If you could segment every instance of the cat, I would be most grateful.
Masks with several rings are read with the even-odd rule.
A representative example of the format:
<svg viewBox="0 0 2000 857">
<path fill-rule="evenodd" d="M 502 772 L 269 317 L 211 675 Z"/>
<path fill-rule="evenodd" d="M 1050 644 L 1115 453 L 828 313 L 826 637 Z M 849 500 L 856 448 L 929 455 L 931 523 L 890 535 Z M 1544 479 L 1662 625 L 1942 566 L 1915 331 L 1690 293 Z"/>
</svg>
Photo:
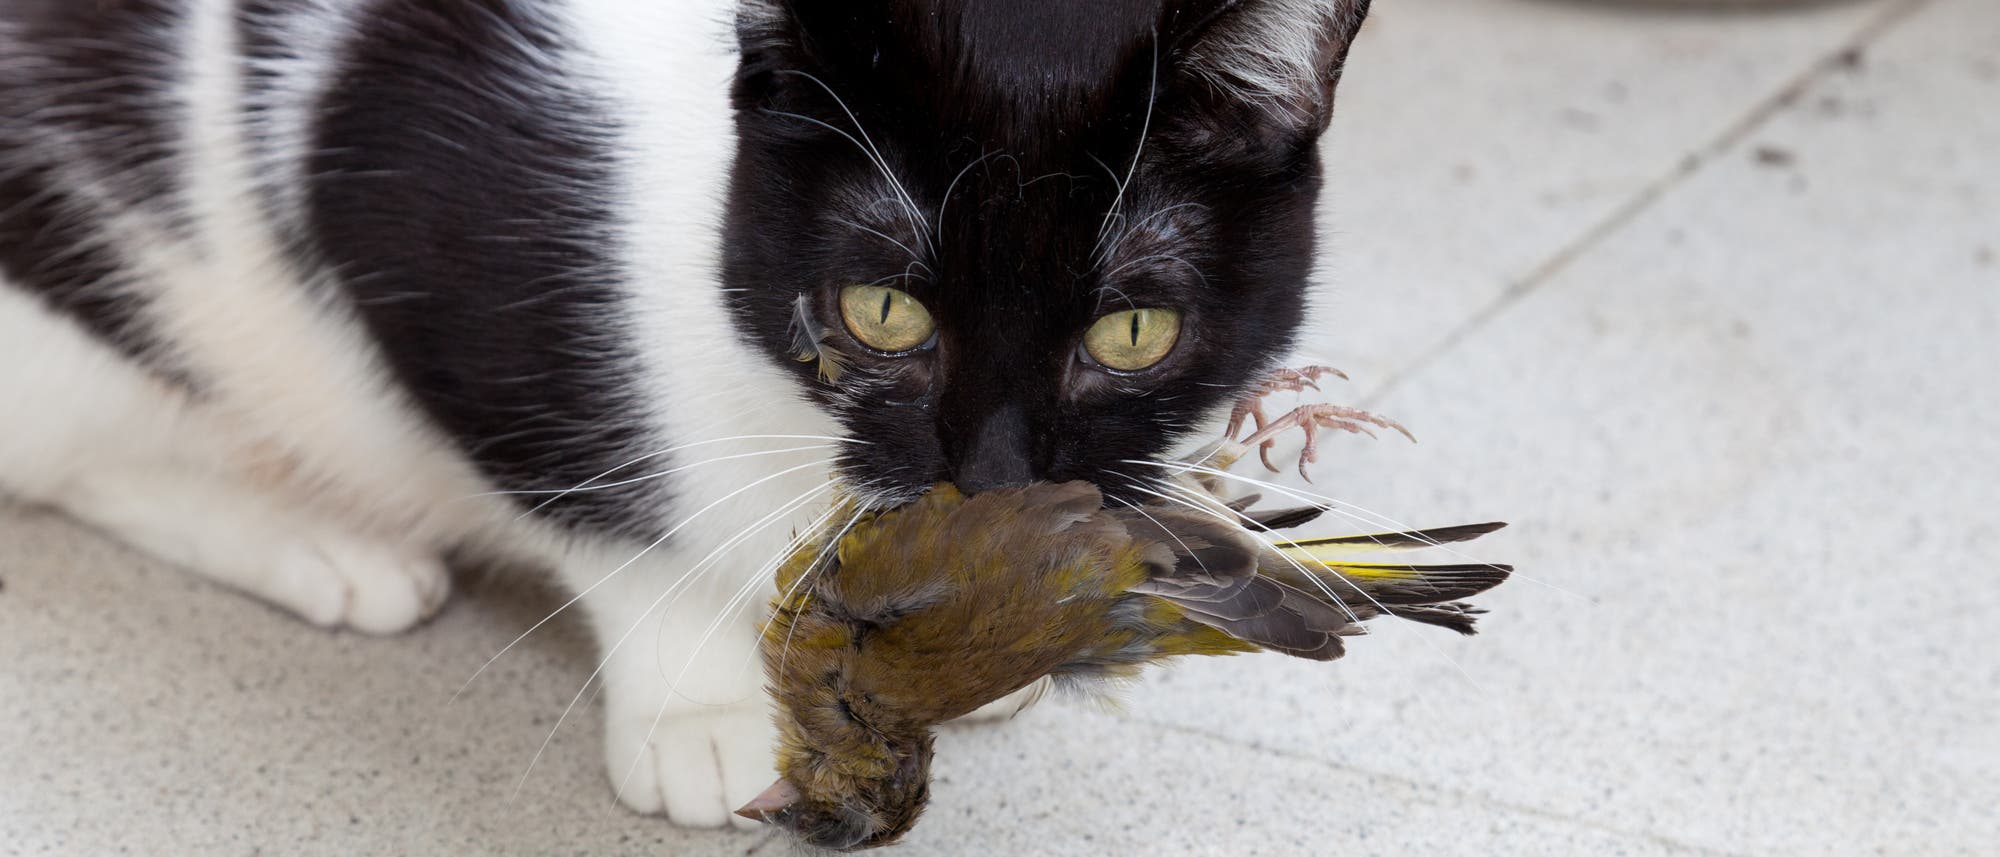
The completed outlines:
<svg viewBox="0 0 2000 857">
<path fill-rule="evenodd" d="M 754 658 L 755 624 L 793 533 L 830 530 L 834 480 L 876 509 L 900 504 L 947 480 L 970 492 L 1042 479 L 1094 481 L 1114 500 L 1144 487 L 1137 461 L 1160 457 L 1247 391 L 1292 348 L 1305 312 L 1322 178 L 1320 141 L 1366 0 L 674 0 L 13 0 L 0 6 L 0 401 L 0 494 L 60 510 L 134 547 L 327 626 L 390 634 L 424 621 L 447 599 L 447 555 L 547 566 L 601 641 L 607 770 L 620 800 L 683 825 L 716 826 L 772 779 L 772 727 Z"/>
</svg>

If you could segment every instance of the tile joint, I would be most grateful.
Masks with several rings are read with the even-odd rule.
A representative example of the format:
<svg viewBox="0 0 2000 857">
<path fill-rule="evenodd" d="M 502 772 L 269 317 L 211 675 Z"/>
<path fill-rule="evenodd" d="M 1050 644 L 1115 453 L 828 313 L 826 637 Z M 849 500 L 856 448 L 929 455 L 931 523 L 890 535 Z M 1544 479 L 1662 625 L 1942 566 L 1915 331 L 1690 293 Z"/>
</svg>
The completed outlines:
<svg viewBox="0 0 2000 857">
<path fill-rule="evenodd" d="M 1733 150 L 1772 119 L 1797 102 L 1809 90 L 1835 72 L 1851 64 L 1856 53 L 1866 49 L 1935 0 L 1899 0 L 1862 24 L 1855 32 L 1819 56 L 1770 95 L 1765 96 L 1713 138 L 1686 154 L 1669 170 L 1513 282 L 1499 294 L 1360 399 L 1361 407 L 1375 407 L 1397 388 L 1461 344 L 1614 235 L 1717 158 Z"/>
</svg>

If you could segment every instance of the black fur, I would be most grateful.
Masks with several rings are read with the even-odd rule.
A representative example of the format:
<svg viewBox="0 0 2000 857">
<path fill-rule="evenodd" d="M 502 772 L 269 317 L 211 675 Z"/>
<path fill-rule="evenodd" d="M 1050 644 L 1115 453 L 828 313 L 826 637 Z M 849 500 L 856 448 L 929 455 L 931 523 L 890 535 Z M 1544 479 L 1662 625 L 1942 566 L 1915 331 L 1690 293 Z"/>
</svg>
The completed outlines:
<svg viewBox="0 0 2000 857">
<path fill-rule="evenodd" d="M 291 96 L 279 87 L 278 63 L 303 59 L 307 48 L 295 44 L 286 26 L 302 12 L 311 12 L 310 0 L 238 0 L 233 17 L 242 74 L 240 109 L 245 142 L 253 158 L 263 164 L 276 164 L 295 153 L 284 151 L 271 129 L 280 100 Z M 280 185 L 295 180 L 288 171 L 270 170 L 255 175 L 259 205 L 285 251 L 287 259 L 300 274 L 312 272 L 323 263 L 316 256 L 304 213 L 297 205 L 287 206 L 284 202 L 300 189 Z"/>
<path fill-rule="evenodd" d="M 0 76 L 0 272 L 126 355 L 166 377 L 187 381 L 143 322 L 142 305 L 120 287 L 126 276 L 110 247 L 93 226 L 88 202 L 73 195 L 58 171 L 67 161 L 92 161 L 109 180 L 103 189 L 115 204 L 149 209 L 174 224 L 179 187 L 170 161 L 170 106 L 162 94 L 173 58 L 167 35 L 183 11 L 176 0 L 9 0 L 0 6 L 0 27 L 9 28 L 16 43 L 33 47 L 26 54 L 5 57 L 10 73 Z"/>
<path fill-rule="evenodd" d="M 782 15 L 745 17 L 735 98 L 740 136 L 724 235 L 725 285 L 737 325 L 862 439 L 840 462 L 848 477 L 895 498 L 947 478 L 973 490 L 1034 480 L 1089 479 L 1118 496 L 1126 459 L 1156 457 L 1212 408 L 1246 388 L 1290 346 L 1304 311 L 1324 109 L 1297 123 L 1219 89 L 1198 67 L 1204 37 L 1257 10 L 1258 0 L 1107 0 L 1091 3 L 1030 3 L 1013 0 L 778 0 Z M 626 331 L 605 200 L 622 185 L 603 138 L 617 120 L 566 81 L 562 41 L 542 0 L 378 0 L 369 6 L 317 111 L 303 202 L 288 212 L 267 183 L 263 204 L 298 273 L 339 287 L 319 297 L 360 316 L 406 391 L 501 489 L 568 490 L 658 445 L 641 426 L 632 338 L 673 331 Z M 67 153 L 115 167 L 128 203 L 171 214 L 179 194 L 168 152 L 167 35 L 182 0 L 12 0 L 0 15 L 60 62 L 55 74 L 81 86 L 60 96 L 79 134 L 114 150 Z M 158 350 L 142 328 L 143 306 L 113 293 L 122 272 L 44 160 L 19 158 L 32 144 L 4 130 L 31 126 L 49 81 L 10 74 L 0 125 L 0 263 L 8 275 L 136 356 Z M 879 356 L 849 339 L 832 300 L 842 285 L 880 281 L 903 286 L 925 302 L 942 327 L 933 344 L 903 357 Z M 1178 308 L 1186 319 L 1179 346 L 1162 364 L 1135 374 L 1110 373 L 1082 354 L 1079 336 L 1101 313 L 1142 306 Z M 245 67 L 242 115 L 254 156 L 276 156 L 265 135 L 271 81 L 259 63 L 289 55 L 284 20 L 306 6 L 298 0 L 242 0 L 234 21 Z M 667 506 L 655 480 L 627 489 L 573 493 L 548 510 L 583 528 L 647 535 Z M 796 358 L 799 307 L 847 365 L 830 384 Z M 1322 85 L 1330 89 L 1357 17 L 1329 33 Z M 891 190 L 869 157 L 876 149 L 905 187 Z"/>
<path fill-rule="evenodd" d="M 775 17 L 747 16 L 741 29 L 744 57 L 734 92 L 741 146 L 731 191 L 725 263 L 737 324 L 836 410 L 854 436 L 870 439 L 840 462 L 849 477 L 904 498 L 943 478 L 974 489 L 1037 480 L 1089 479 L 1119 494 L 1123 459 L 1156 457 L 1214 406 L 1248 387 L 1290 346 L 1303 315 L 1321 170 L 1315 143 L 1325 121 L 1291 122 L 1218 89 L 1194 69 L 1190 46 L 1257 3 L 1150 0 L 1056 4 L 962 0 L 789 0 Z M 941 327 L 935 345 L 906 356 L 880 357 L 846 338 L 833 299 L 842 286 L 879 281 L 905 288 L 926 304 Z M 1160 365 L 1128 376 L 1099 368 L 1079 349 L 1082 332 L 1104 312 L 1148 306 L 1177 308 L 1186 315 L 1180 346 Z M 803 293 L 854 364 L 832 385 L 795 360 L 789 318 Z M 1111 230 L 1131 230 L 1113 255 L 1099 254 L 1099 233 L 1116 204 Z M 1352 30 L 1330 33 L 1326 87 L 1334 77 Z M 870 161 L 876 148 L 907 190 L 907 204 Z"/>
<path fill-rule="evenodd" d="M 489 477 L 507 490 L 565 490 L 583 483 L 646 450 L 631 382 L 637 371 L 613 282 L 619 277 L 603 204 L 618 181 L 602 140 L 614 120 L 580 94 L 562 87 L 563 70 L 545 64 L 564 49 L 536 3 L 510 0 L 392 0 L 364 15 L 344 72 L 325 97 L 312 163 L 308 219 L 316 255 L 330 262 L 402 384 Z M 550 515 L 582 527 L 650 534 L 662 508 L 655 479 L 629 488 L 572 493 L 547 508 Z M 537 55 L 523 55 L 518 44 L 534 45 Z"/>
<path fill-rule="evenodd" d="M 45 168 L 0 170 L 0 270 L 9 282 L 24 287 L 55 310 L 71 317 L 96 336 L 139 363 L 165 371 L 167 359 L 143 322 L 140 301 L 117 287 L 125 276 L 106 246 Z"/>
</svg>

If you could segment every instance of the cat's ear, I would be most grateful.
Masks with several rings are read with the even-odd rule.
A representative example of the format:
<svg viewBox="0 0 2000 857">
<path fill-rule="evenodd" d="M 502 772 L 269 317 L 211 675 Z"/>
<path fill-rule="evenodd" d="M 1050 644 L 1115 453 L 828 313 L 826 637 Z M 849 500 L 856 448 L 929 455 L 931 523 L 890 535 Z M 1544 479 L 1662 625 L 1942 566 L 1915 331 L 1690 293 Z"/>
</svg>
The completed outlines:
<svg viewBox="0 0 2000 857">
<path fill-rule="evenodd" d="M 1310 144 L 1326 128 L 1332 116 L 1335 92 L 1349 49 L 1366 16 L 1370 0 L 1191 0 L 1173 11 L 1165 33 L 1184 93 L 1205 105 L 1213 120 L 1224 120 L 1210 131 L 1229 135 L 1246 131 L 1267 143 Z"/>
<path fill-rule="evenodd" d="M 817 103 L 828 91 L 824 82 L 842 61 L 850 62 L 861 47 L 880 42 L 880 16 L 868 14 L 873 6 L 848 0 L 742 0 L 735 21 L 741 59 L 731 95 L 735 109 L 798 110 L 804 106 L 800 102 Z M 874 52 L 872 59 L 879 62 L 880 51 Z"/>
<path fill-rule="evenodd" d="M 789 0 L 746 0 L 737 8 L 736 27 L 740 56 L 738 71 L 732 90 L 732 99 L 736 109 L 743 110 L 767 104 L 780 84 L 779 72 L 796 66 L 804 46 Z"/>
</svg>

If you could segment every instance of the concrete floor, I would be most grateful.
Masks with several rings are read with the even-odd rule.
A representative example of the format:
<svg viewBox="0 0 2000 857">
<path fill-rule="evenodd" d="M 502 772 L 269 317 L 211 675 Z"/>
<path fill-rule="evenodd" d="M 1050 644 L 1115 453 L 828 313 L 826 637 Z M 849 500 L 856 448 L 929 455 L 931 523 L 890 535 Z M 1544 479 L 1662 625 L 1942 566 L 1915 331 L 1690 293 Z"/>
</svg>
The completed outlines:
<svg viewBox="0 0 2000 857">
<path fill-rule="evenodd" d="M 1515 527 L 1474 546 L 1479 557 L 1518 562 L 1525 577 L 1488 596 L 1486 634 L 1469 640 L 1403 627 L 1359 641 L 1332 667 L 1268 657 L 1183 665 L 1135 688 L 1122 712 L 1059 701 L 998 727 L 952 729 L 941 741 L 935 802 L 905 854 L 1992 855 L 2000 838 L 2000 655 L 1989 630 L 2000 596 L 1992 566 L 2000 554 L 2000 73 L 2000 4 L 1990 0 L 1887 0 L 1754 11 L 1643 8 L 1578 0 L 1392 0 L 1381 2 L 1346 80 L 1331 162 L 1339 225 L 1321 354 L 1357 379 L 1330 391 L 1404 420 L 1424 442 L 1332 440 L 1319 488 L 1373 512 L 1424 525 L 1506 517 Z M 44 516 L 15 509 L 0 522 L 0 855 L 782 854 L 758 834 L 685 832 L 620 811 L 603 780 L 594 719 L 566 726 L 518 793 L 520 773 L 591 664 L 590 647 L 564 626 L 511 653 L 454 705 L 446 700 L 472 670 L 552 604 L 546 594 L 478 584 L 435 624 L 387 641 L 319 632 Z"/>
</svg>

